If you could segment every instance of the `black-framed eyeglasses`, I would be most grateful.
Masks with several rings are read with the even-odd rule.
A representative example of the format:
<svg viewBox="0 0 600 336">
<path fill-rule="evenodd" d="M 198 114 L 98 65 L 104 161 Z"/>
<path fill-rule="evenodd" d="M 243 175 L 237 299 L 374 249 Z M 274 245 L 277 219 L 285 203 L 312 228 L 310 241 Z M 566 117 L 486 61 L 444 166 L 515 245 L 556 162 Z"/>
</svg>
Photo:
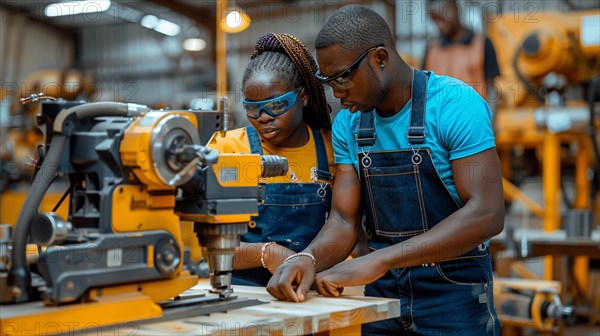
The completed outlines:
<svg viewBox="0 0 600 336">
<path fill-rule="evenodd" d="M 348 67 L 340 73 L 334 76 L 328 77 L 322 76 L 319 69 L 314 75 L 323 83 L 331 86 L 338 89 L 342 90 L 346 90 L 352 87 L 355 84 L 348 77 L 352 72 L 359 67 L 362 60 L 372 51 L 380 47 L 384 47 L 383 43 L 371 48 L 366 51 L 361 55 Z"/>
</svg>

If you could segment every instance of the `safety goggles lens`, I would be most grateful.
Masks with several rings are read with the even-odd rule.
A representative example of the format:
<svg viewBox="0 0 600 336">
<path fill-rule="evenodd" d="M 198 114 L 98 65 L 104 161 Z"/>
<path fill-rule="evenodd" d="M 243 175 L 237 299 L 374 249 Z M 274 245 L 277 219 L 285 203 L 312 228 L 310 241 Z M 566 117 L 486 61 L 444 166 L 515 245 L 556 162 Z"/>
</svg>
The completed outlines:
<svg viewBox="0 0 600 336">
<path fill-rule="evenodd" d="M 297 100 L 298 94 L 301 88 L 301 87 L 268 100 L 260 101 L 249 101 L 245 99 L 243 101 L 244 108 L 248 117 L 257 119 L 263 111 L 273 117 L 281 115 L 289 111 L 293 107 Z"/>
</svg>

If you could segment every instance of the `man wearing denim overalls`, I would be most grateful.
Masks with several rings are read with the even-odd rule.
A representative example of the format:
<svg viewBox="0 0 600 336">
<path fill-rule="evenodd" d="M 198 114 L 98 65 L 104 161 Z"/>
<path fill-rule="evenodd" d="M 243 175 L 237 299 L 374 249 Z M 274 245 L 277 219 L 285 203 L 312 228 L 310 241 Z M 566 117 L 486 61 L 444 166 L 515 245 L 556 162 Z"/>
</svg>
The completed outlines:
<svg viewBox="0 0 600 336">
<path fill-rule="evenodd" d="M 326 296 L 340 296 L 344 286 L 365 285 L 365 295 L 400 299 L 401 317 L 363 325 L 363 333 L 370 335 L 498 335 L 500 325 L 493 304 L 493 279 L 486 241 L 503 230 L 504 208 L 500 169 L 490 122 L 491 112 L 483 99 L 468 85 L 455 79 L 413 69 L 396 52 L 390 30 L 383 18 L 367 7 L 350 4 L 332 13 L 317 37 L 315 45 L 320 70 L 315 74 L 321 81 L 330 85 L 343 107 L 334 120 L 333 135 L 337 173 L 331 213 L 326 224 L 307 249 L 284 262 L 275 272 L 268 286 L 268 291 L 280 300 L 302 301 L 313 282 L 318 292 Z M 370 253 L 362 257 L 344 261 L 354 246 L 360 229 L 363 210 L 366 216 L 366 231 Z"/>
</svg>

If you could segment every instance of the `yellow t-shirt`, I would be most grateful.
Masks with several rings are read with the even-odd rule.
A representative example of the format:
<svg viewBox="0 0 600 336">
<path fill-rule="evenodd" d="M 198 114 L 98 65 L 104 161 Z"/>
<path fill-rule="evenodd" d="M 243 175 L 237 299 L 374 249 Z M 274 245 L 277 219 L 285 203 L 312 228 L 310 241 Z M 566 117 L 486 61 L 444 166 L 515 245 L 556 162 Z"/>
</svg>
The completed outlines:
<svg viewBox="0 0 600 336">
<path fill-rule="evenodd" d="M 314 182 L 311 177 L 311 168 L 317 168 L 316 149 L 312 129 L 305 125 L 309 131 L 309 140 L 305 145 L 295 148 L 275 147 L 261 140 L 264 153 L 270 155 L 278 155 L 287 158 L 290 169 L 287 175 L 278 177 L 268 178 L 266 182 L 273 183 L 306 182 Z M 221 153 L 251 153 L 250 146 L 245 128 L 240 128 L 228 131 L 223 136 L 221 132 L 216 132 L 209 141 L 207 146 L 217 150 Z M 332 174 L 335 174 L 334 157 L 330 130 L 321 130 L 327 153 L 329 169 Z"/>
</svg>

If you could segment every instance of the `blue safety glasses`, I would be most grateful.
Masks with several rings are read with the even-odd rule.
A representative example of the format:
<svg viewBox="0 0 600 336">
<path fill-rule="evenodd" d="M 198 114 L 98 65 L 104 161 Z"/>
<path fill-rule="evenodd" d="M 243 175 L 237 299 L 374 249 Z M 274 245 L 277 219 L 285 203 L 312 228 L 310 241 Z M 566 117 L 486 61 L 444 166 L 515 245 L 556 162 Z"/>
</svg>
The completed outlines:
<svg viewBox="0 0 600 336">
<path fill-rule="evenodd" d="M 276 117 L 289 111 L 293 107 L 297 100 L 298 94 L 302 87 L 296 89 L 271 99 L 260 101 L 250 101 L 243 99 L 242 103 L 248 117 L 255 119 L 259 118 L 263 111 L 272 117 Z"/>
</svg>

